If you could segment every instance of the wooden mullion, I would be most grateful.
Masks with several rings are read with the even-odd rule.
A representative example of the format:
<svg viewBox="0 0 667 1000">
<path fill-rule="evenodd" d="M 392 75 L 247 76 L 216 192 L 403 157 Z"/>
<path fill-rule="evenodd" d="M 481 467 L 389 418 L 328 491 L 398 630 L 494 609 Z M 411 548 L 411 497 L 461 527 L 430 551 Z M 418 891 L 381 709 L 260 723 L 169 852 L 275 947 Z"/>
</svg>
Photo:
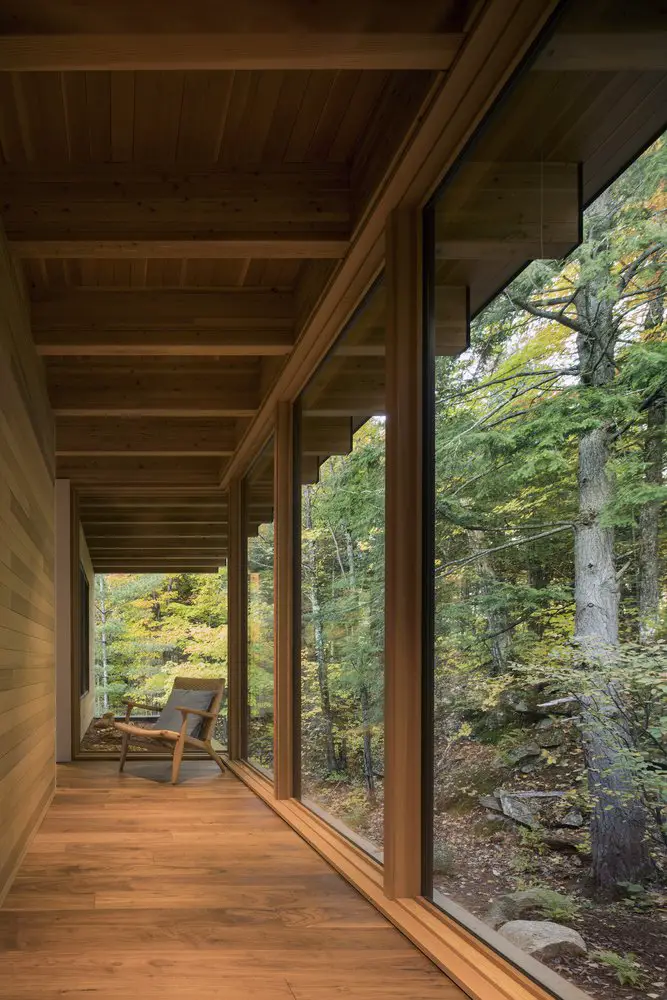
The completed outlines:
<svg viewBox="0 0 667 1000">
<path fill-rule="evenodd" d="M 277 799 L 288 799 L 295 795 L 295 764 L 296 730 L 294 686 L 294 550 L 295 544 L 294 515 L 294 411 L 290 402 L 279 402 L 276 409 L 274 498 L 275 502 L 274 599 L 274 769 L 275 795 Z"/>
<path fill-rule="evenodd" d="M 386 447 L 385 754 L 385 801 L 384 828 L 385 894 L 391 898 L 416 897 L 421 893 L 422 867 L 422 697 L 423 677 L 422 652 L 422 548 L 423 446 L 422 431 L 423 371 L 421 211 L 418 207 L 395 209 L 389 217 L 386 234 L 386 283 L 387 287 L 386 348 L 387 408 Z"/>
<path fill-rule="evenodd" d="M 244 759 L 247 751 L 247 562 L 245 531 L 245 485 L 243 480 L 235 478 L 230 485 L 229 498 L 228 616 L 228 729 L 229 755 L 231 759 Z"/>
<path fill-rule="evenodd" d="M 82 611 L 80 596 L 80 538 L 78 494 L 72 489 L 70 504 L 70 577 L 71 599 L 70 603 L 71 655 L 71 713 L 72 753 L 75 758 L 80 747 L 82 735 L 81 731 L 80 682 L 81 647 L 80 636 L 80 618 Z"/>
</svg>

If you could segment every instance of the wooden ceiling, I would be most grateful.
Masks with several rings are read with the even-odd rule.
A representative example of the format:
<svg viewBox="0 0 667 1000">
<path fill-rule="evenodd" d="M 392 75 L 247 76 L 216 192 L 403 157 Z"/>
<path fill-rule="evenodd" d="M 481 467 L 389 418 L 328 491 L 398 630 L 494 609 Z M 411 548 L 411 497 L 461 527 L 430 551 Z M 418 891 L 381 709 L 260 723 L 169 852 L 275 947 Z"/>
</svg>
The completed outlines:
<svg viewBox="0 0 667 1000">
<path fill-rule="evenodd" d="M 78 494 L 82 522 L 95 569 L 209 569 L 220 564 L 226 553 L 226 500 L 220 486 L 228 460 L 297 337 L 300 323 L 349 246 L 356 222 L 380 178 L 388 154 L 400 144 L 438 71 L 446 70 L 462 43 L 472 3 L 432 0 L 419 4 L 416 18 L 402 2 L 258 0 L 231 5 L 205 0 L 160 3 L 9 0 L 0 10 L 0 182 L 3 223 L 30 293 L 34 339 L 44 362 L 56 424 L 57 476 L 70 479 Z"/>
<path fill-rule="evenodd" d="M 215 0 L 169 0 L 156 4 L 125 0 L 7 0 L 0 11 L 0 183 L 3 222 L 31 300 L 33 336 L 44 363 L 56 424 L 57 475 L 73 482 L 95 570 L 205 570 L 218 566 L 227 552 L 226 499 L 221 487 L 243 435 L 291 363 L 292 350 L 324 288 L 330 287 L 366 221 L 391 164 L 459 54 L 473 44 L 478 12 L 490 4 L 470 0 L 248 0 L 231 6 Z M 661 110 L 663 56 L 649 43 L 642 52 L 652 68 L 627 67 L 627 53 L 595 36 L 598 67 L 581 67 L 581 51 L 566 41 L 544 54 L 503 149 L 485 149 L 485 158 L 534 157 L 547 141 L 549 157 L 581 162 L 597 142 L 598 156 L 588 187 L 600 189 L 609 166 L 638 149 Z M 356 404 L 350 390 L 372 383 L 381 397 L 381 338 L 376 321 L 367 336 L 350 345 L 345 367 L 319 403 L 319 420 L 308 430 L 310 455 L 322 456 L 344 422 L 369 411 L 367 397 Z M 482 298 L 502 271 L 496 261 L 480 284 L 478 265 L 453 259 L 440 277 L 446 284 L 478 284 Z M 576 23 L 569 31 L 598 31 L 611 4 L 591 3 L 598 11 L 591 24 Z M 550 114 L 550 131 L 538 138 L 529 109 Z M 634 112 L 640 123 L 635 130 L 619 127 Z M 562 95 L 557 116 L 548 109 Z"/>
</svg>

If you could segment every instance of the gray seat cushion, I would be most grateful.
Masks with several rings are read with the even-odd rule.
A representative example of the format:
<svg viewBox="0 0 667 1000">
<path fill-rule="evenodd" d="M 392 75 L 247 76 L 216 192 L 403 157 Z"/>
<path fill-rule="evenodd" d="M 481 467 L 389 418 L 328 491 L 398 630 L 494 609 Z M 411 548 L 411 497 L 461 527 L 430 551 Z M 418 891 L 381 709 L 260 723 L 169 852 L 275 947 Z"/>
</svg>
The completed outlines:
<svg viewBox="0 0 667 1000">
<path fill-rule="evenodd" d="M 183 719 L 181 712 L 177 711 L 177 706 L 206 711 L 209 710 L 215 692 L 204 690 L 173 689 L 165 706 L 155 722 L 155 729 L 161 729 L 180 732 Z M 188 715 L 186 731 L 188 735 L 196 735 L 201 726 L 203 720 L 198 715 Z"/>
</svg>

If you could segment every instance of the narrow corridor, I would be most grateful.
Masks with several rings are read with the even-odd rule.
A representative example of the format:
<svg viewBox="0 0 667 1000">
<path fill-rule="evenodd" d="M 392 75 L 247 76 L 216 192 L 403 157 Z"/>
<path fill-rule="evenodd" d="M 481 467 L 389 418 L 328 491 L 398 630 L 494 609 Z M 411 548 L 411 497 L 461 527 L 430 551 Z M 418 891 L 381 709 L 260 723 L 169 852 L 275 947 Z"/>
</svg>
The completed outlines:
<svg viewBox="0 0 667 1000">
<path fill-rule="evenodd" d="M 32 844 L 0 914 L 0 997 L 4 1000 L 78 1000 L 83 997 L 222 998 L 229 1000 L 307 1000 L 403 998 L 411 1000 L 459 1000 L 463 994 L 241 782 L 204 763 L 188 762 L 183 767 L 184 780 L 175 788 L 169 784 L 169 762 L 130 762 L 126 773 L 118 776 L 116 762 L 85 763 L 59 767 L 56 798 Z"/>
</svg>

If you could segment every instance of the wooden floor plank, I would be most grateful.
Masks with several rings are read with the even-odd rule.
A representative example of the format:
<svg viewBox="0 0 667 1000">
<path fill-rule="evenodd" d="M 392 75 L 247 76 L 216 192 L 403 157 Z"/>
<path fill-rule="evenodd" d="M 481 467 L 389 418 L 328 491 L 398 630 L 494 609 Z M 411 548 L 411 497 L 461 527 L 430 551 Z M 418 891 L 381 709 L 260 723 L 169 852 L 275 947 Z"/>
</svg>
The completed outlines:
<svg viewBox="0 0 667 1000">
<path fill-rule="evenodd" d="M 35 838 L 0 914 L 0 995 L 5 1000 L 81 1000 L 92 997 L 107 1000 L 133 995 L 164 1000 L 205 996 L 218 1000 L 331 1000 L 343 996 L 356 1000 L 463 1000 L 463 994 L 243 784 L 203 762 L 185 763 L 181 785 L 169 785 L 169 766 L 163 762 L 141 762 L 119 776 L 112 762 L 84 762 L 60 767 L 56 799 Z"/>
</svg>

